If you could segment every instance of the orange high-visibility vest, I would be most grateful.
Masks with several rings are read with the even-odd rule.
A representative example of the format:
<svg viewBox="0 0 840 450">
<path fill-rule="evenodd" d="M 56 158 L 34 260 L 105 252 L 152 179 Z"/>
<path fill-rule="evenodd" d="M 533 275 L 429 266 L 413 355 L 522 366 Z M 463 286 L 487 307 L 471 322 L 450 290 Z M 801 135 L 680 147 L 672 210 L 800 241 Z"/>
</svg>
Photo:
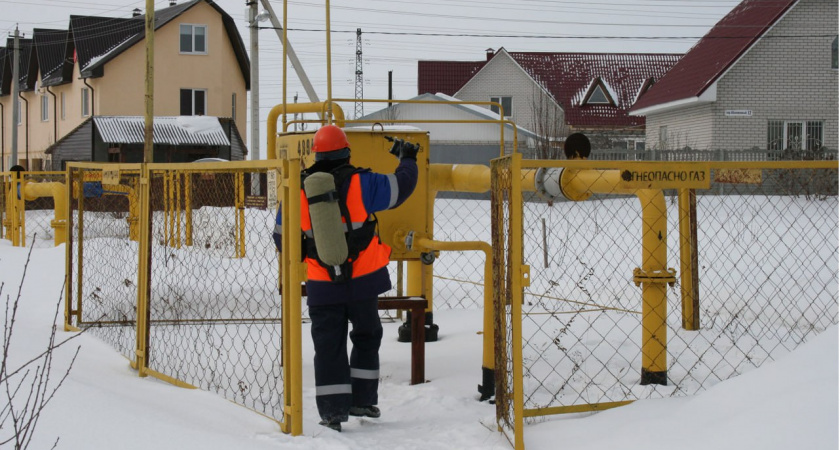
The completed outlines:
<svg viewBox="0 0 840 450">
<path fill-rule="evenodd" d="M 352 265 L 352 280 L 367 275 L 385 267 L 389 262 L 391 248 L 380 240 L 379 235 L 374 235 L 368 244 L 358 255 L 355 259 L 350 261 Z M 363 203 L 359 174 L 357 173 L 351 176 L 346 198 L 346 206 L 350 216 L 351 223 L 347 224 L 342 214 L 342 221 L 345 225 L 345 232 L 361 228 L 367 220 L 372 220 Z M 307 255 L 304 260 L 307 266 L 307 276 L 310 281 L 316 281 L 331 282 L 330 273 L 318 260 Z M 309 205 L 305 192 L 301 189 L 301 229 L 308 238 L 312 238 L 312 226 L 309 211 Z"/>
</svg>

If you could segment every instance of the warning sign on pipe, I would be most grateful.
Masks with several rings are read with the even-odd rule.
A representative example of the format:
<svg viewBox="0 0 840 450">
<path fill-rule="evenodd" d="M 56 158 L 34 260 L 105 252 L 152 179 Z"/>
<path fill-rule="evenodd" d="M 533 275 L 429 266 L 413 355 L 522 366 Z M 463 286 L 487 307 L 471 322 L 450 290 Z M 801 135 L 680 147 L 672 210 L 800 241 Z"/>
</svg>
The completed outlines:
<svg viewBox="0 0 840 450">
<path fill-rule="evenodd" d="M 621 174 L 622 184 L 622 188 L 637 189 L 677 189 L 681 188 L 698 189 L 708 189 L 710 186 L 710 170 L 696 167 L 690 168 L 656 169 L 636 169 L 622 170 Z"/>
</svg>

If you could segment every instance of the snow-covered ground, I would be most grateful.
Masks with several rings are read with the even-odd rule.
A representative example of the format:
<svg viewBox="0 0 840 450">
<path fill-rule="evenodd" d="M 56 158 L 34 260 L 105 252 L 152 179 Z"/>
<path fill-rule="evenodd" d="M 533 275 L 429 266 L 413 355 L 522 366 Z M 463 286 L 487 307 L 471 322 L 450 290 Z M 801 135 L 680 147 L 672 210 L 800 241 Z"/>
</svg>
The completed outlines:
<svg viewBox="0 0 840 450">
<path fill-rule="evenodd" d="M 82 347 L 68 378 L 42 414 L 31 449 L 49 449 L 57 437 L 60 449 L 275 449 L 377 449 L 473 449 L 511 448 L 506 439 L 496 430 L 494 406 L 478 402 L 476 386 L 480 380 L 481 312 L 477 310 L 446 310 L 434 314 L 441 329 L 441 340 L 427 345 L 426 385 L 409 386 L 409 346 L 396 341 L 397 323 L 385 323 L 380 406 L 384 414 L 379 420 L 353 418 L 340 434 L 317 425 L 308 328 L 304 327 L 304 436 L 294 438 L 280 432 L 276 423 L 209 392 L 177 388 L 153 378 L 139 378 L 122 355 L 92 336 L 83 335 L 57 351 L 52 382 L 56 382 L 69 363 L 77 346 Z M 552 416 L 537 424 L 526 425 L 525 442 L 527 449 L 603 449 L 626 448 L 668 449 L 753 448 L 788 450 L 792 448 L 838 449 L 838 329 L 833 326 L 791 353 L 691 397 L 645 400 L 594 415 Z M 9 367 L 17 367 L 44 349 L 62 289 L 64 247 L 34 249 L 22 293 L 9 355 Z M 15 248 L 3 239 L 0 243 L 0 282 L 4 283 L 2 301 L 14 300 L 29 249 Z M 0 432 L 0 440 L 9 437 L 6 425 Z M 73 335 L 59 331 L 59 341 Z"/>
</svg>

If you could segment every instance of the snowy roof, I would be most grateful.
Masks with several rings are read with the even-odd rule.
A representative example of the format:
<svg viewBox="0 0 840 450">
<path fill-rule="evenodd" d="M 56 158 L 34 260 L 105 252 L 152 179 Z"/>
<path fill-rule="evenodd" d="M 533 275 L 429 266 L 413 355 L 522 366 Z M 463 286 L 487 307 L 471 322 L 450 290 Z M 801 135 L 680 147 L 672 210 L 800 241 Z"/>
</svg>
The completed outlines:
<svg viewBox="0 0 840 450">
<path fill-rule="evenodd" d="M 628 116 L 627 112 L 632 105 L 640 85 L 649 78 L 659 79 L 680 60 L 682 54 L 616 53 L 560 53 L 538 52 L 508 52 L 502 48 L 492 58 L 509 57 L 525 71 L 536 83 L 550 94 L 565 111 L 566 122 L 572 126 L 581 128 L 592 127 L 631 127 L 644 125 L 644 118 Z M 472 66 L 460 61 L 437 61 L 419 65 L 418 88 L 431 92 L 441 92 L 451 95 L 446 89 L 454 77 L 468 77 L 461 83 L 461 87 L 480 71 L 491 67 L 486 61 L 472 62 Z M 594 79 L 600 79 L 616 105 L 599 105 L 575 103 L 576 96 L 590 87 Z M 439 79 L 437 85 L 433 82 L 436 75 Z M 447 64 L 452 73 L 447 74 Z M 419 80 L 426 80 L 422 87 Z"/>
<path fill-rule="evenodd" d="M 722 19 L 663 77 L 639 98 L 631 110 L 632 114 L 641 110 L 673 102 L 700 97 L 711 86 L 781 18 L 798 0 L 744 0 Z"/>
<path fill-rule="evenodd" d="M 166 116 L 154 118 L 154 144 L 230 146 L 230 142 L 217 117 L 203 116 Z M 143 116 L 98 116 L 93 119 L 100 136 L 104 142 L 111 144 L 138 144 L 144 142 L 145 120 Z"/>
</svg>

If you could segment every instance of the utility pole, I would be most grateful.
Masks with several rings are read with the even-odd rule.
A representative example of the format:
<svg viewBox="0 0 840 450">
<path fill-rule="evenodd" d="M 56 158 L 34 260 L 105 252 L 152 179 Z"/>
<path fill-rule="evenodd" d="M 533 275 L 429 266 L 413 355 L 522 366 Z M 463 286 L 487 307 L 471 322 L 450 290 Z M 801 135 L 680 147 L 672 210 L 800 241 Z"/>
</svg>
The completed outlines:
<svg viewBox="0 0 840 450">
<path fill-rule="evenodd" d="M 259 155 L 260 138 L 259 133 L 259 52 L 257 19 L 258 11 L 258 2 L 255 0 L 249 0 L 246 4 L 249 8 L 248 13 L 250 37 L 250 123 L 249 137 L 250 143 L 250 160 L 259 160 Z"/>
<path fill-rule="evenodd" d="M 310 101 L 314 103 L 320 102 L 319 98 L 315 90 L 303 68 L 301 63 L 296 54 L 291 44 L 287 42 L 287 46 L 286 50 L 287 56 L 304 88 Z M 260 0 L 264 8 L 269 14 L 269 19 L 276 34 L 281 43 L 283 42 L 283 28 L 268 0 Z"/>
<path fill-rule="evenodd" d="M 358 100 L 364 100 L 363 87 L 364 82 L 363 78 L 362 39 L 361 40 L 362 34 L 361 28 L 357 28 L 356 35 L 356 60 L 355 83 L 355 119 L 361 118 L 364 114 L 364 109 L 363 102 Z"/>
<path fill-rule="evenodd" d="M 145 118 L 144 129 L 144 155 L 143 162 L 148 164 L 153 162 L 153 133 L 154 105 L 154 4 L 154 0 L 146 0 L 145 29 L 145 55 L 146 59 L 145 72 L 145 109 L 144 114 Z"/>
<path fill-rule="evenodd" d="M 12 131 L 11 138 L 11 162 L 10 166 L 14 166 L 18 164 L 18 120 L 20 117 L 19 82 L 19 61 L 20 57 L 19 32 L 17 25 L 16 25 L 13 42 L 13 57 L 12 80 L 12 122 L 11 127 Z"/>
</svg>

